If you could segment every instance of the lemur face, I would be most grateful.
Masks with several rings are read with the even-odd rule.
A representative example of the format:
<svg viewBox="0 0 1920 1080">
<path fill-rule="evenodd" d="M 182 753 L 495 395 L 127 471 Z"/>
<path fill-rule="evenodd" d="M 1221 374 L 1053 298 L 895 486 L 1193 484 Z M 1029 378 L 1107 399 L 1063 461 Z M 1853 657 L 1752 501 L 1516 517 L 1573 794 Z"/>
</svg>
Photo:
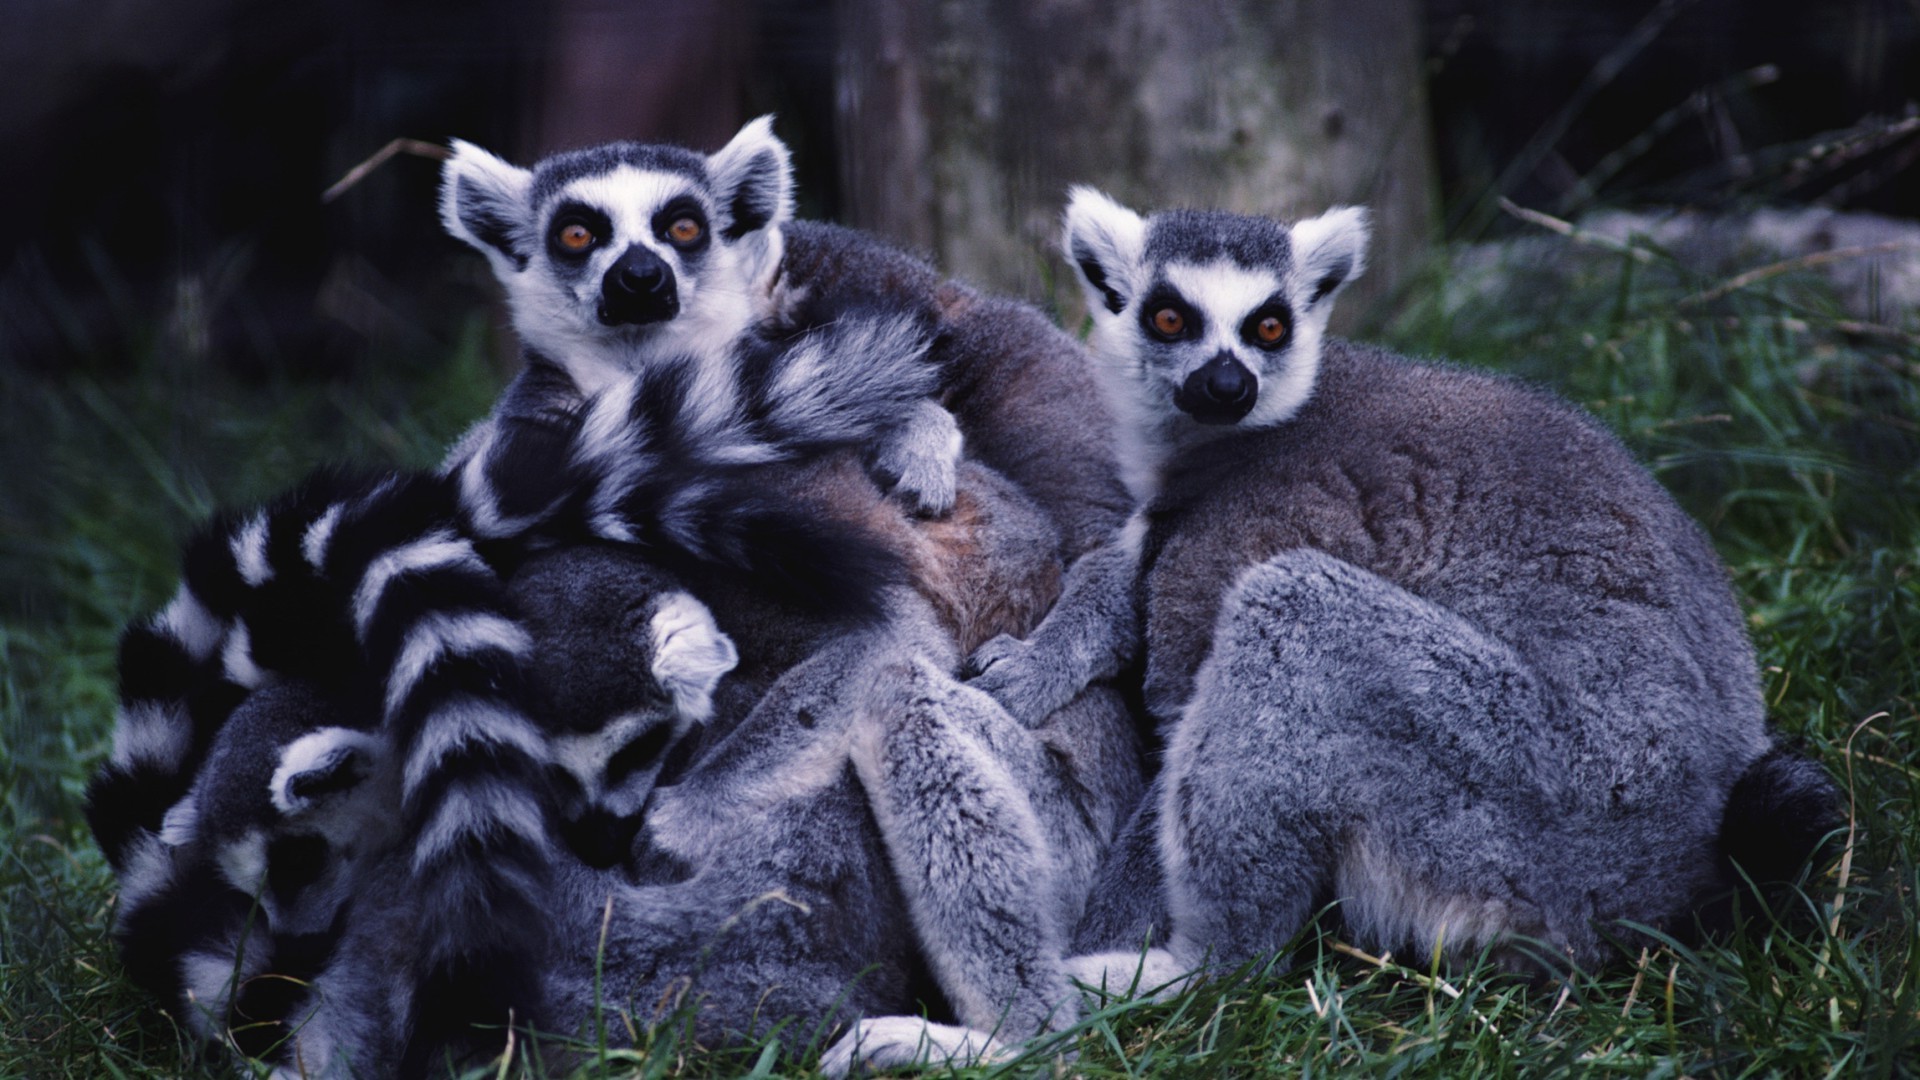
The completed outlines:
<svg viewBox="0 0 1920 1080">
<path fill-rule="evenodd" d="M 1095 326 L 1091 343 L 1103 361 L 1103 376 L 1118 384 L 1125 417 L 1167 429 L 1195 425 L 1253 428 L 1278 424 L 1293 415 L 1310 396 L 1319 364 L 1321 340 L 1335 294 L 1363 268 L 1368 229 L 1365 210 L 1343 207 L 1289 227 L 1267 219 L 1212 211 L 1168 211 L 1144 218 L 1090 189 L 1076 188 L 1066 211 L 1064 247 L 1086 291 Z"/>
<path fill-rule="evenodd" d="M 441 216 L 448 231 L 486 254 L 510 298 L 516 329 L 529 347 L 595 384 L 670 351 L 693 349 L 698 343 L 731 341 L 754 317 L 753 298 L 765 290 L 781 256 L 780 226 L 792 213 L 789 155 L 765 116 L 745 126 L 725 148 L 708 157 L 674 146 L 623 142 L 556 154 L 525 170 L 459 140 L 442 176 Z"/>
<path fill-rule="evenodd" d="M 561 837 L 582 861 L 601 869 L 626 860 L 643 819 L 645 805 L 670 751 L 691 729 L 712 716 L 712 692 L 721 678 L 738 664 L 738 654 L 731 640 L 718 627 L 707 607 L 689 594 L 678 590 L 659 595 L 648 606 L 638 644 L 650 658 L 646 679 L 611 672 L 581 671 L 577 679 L 605 684 L 560 696 L 578 714 L 566 718 L 573 731 L 553 738 L 552 749 L 562 801 Z M 586 701 L 611 702 L 610 715 L 583 707 Z"/>
</svg>

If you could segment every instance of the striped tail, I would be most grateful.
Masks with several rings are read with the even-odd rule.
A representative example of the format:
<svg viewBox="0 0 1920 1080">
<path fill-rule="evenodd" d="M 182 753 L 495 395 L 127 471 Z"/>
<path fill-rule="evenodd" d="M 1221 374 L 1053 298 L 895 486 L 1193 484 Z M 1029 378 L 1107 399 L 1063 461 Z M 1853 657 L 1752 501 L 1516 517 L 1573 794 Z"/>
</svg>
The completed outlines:
<svg viewBox="0 0 1920 1080">
<path fill-rule="evenodd" d="M 497 574 L 458 525 L 453 477 L 415 474 L 395 476 L 372 493 L 330 511 L 324 532 L 310 532 L 302 553 L 321 580 L 339 584 L 338 596 L 381 700 L 381 722 L 401 757 L 401 819 L 419 906 L 419 1038 L 430 1047 L 461 1043 L 471 1023 L 537 1020 L 550 852 L 545 738 L 524 707 L 526 663 L 533 643 L 512 610 Z"/>
</svg>

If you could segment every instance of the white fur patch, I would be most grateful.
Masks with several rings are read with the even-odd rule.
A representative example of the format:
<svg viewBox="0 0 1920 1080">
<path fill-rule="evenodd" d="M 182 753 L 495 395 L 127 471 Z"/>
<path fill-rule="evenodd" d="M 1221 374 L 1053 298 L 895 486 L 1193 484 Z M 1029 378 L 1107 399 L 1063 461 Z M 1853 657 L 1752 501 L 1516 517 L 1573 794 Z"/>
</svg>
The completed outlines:
<svg viewBox="0 0 1920 1080">
<path fill-rule="evenodd" d="M 312 808 L 312 801 L 292 792 L 292 782 L 296 777 L 330 765 L 330 760 L 346 754 L 362 754 L 371 762 L 381 754 L 381 742 L 375 735 L 347 728 L 329 727 L 310 732 L 285 747 L 281 752 L 279 764 L 270 780 L 269 791 L 272 804 L 283 814 L 290 817 L 302 814 Z"/>
<path fill-rule="evenodd" d="M 1365 271 L 1370 238 L 1370 214 L 1364 207 L 1333 207 L 1319 216 L 1294 223 L 1289 233 L 1296 279 L 1300 282 L 1297 301 L 1302 308 L 1311 303 L 1315 306 L 1328 305 L 1335 296 Z M 1328 293 L 1314 300 L 1313 293 L 1328 275 L 1338 275 L 1339 281 Z"/>
<path fill-rule="evenodd" d="M 356 629 L 363 635 L 367 632 L 377 611 L 380 600 L 389 584 L 398 576 L 454 566 L 486 571 L 485 563 L 477 556 L 470 541 L 443 529 L 385 553 L 375 559 L 362 576 L 356 588 L 353 603 Z"/>
<path fill-rule="evenodd" d="M 122 768 L 141 763 L 171 771 L 177 770 L 184 761 L 191 747 L 192 722 L 183 703 L 175 702 L 139 701 L 122 707 L 116 720 L 111 761 Z"/>
<path fill-rule="evenodd" d="M 319 570 L 324 563 L 327 547 L 344 510 L 344 504 L 334 503 L 309 526 L 302 539 L 302 552 L 305 560 L 312 569 Z"/>
<path fill-rule="evenodd" d="M 248 519 L 230 541 L 230 549 L 235 559 L 237 568 L 243 580 L 248 586 L 259 587 L 272 579 L 273 570 L 266 557 L 268 523 L 263 513 L 258 513 Z"/>
<path fill-rule="evenodd" d="M 223 652 L 223 666 L 227 679 L 247 689 L 255 689 L 268 682 L 268 674 L 256 665 L 251 656 L 250 636 L 245 624 L 236 624 L 228 635 Z"/>
<path fill-rule="evenodd" d="M 516 167 L 472 143 L 456 139 L 451 142 L 452 155 L 443 166 L 439 205 L 442 222 L 449 234 L 475 248 L 487 257 L 497 276 L 504 282 L 519 272 L 514 260 L 469 229 L 461 214 L 463 196 L 486 200 L 509 227 L 508 243 L 525 255 L 534 240 L 524 220 L 529 211 L 526 201 L 532 178 L 530 171 Z"/>
<path fill-rule="evenodd" d="M 215 860 L 224 878 L 237 890 L 252 895 L 264 884 L 268 866 L 267 850 L 268 842 L 264 831 L 251 828 L 239 838 L 223 844 L 218 849 Z"/>
<path fill-rule="evenodd" d="M 152 835 L 142 833 L 134 836 L 128 846 L 119 880 L 118 918 L 123 919 L 143 905 L 148 898 L 158 894 L 173 882 L 175 863 L 168 844 Z"/>
<path fill-rule="evenodd" d="M 517 657 L 526 655 L 531 648 L 531 641 L 524 628 L 507 618 L 489 613 L 435 614 L 424 618 L 409 631 L 389 678 L 385 703 L 386 715 L 390 717 L 397 712 L 428 667 L 443 655 L 468 655 L 496 648 Z"/>
<path fill-rule="evenodd" d="M 188 794 L 170 807 L 163 817 L 159 838 L 161 842 L 169 847 L 185 847 L 196 838 L 199 823 L 199 811 L 197 795 L 193 792 Z"/>
<path fill-rule="evenodd" d="M 662 688 L 668 692 L 681 716 L 694 722 L 705 722 L 712 714 L 711 694 L 722 677 L 737 666 L 739 658 L 734 642 L 720 630 L 707 606 L 687 592 L 677 590 L 661 600 L 650 622 L 652 651 L 651 672 Z"/>
<path fill-rule="evenodd" d="M 1194 981 L 1194 973 L 1168 950 L 1156 948 L 1135 952 L 1110 952 L 1069 957 L 1063 963 L 1069 977 L 1093 991 L 1111 998 L 1137 998 L 1161 1000 L 1182 994 Z"/>
<path fill-rule="evenodd" d="M 183 646 L 192 660 L 197 663 L 206 660 L 221 646 L 226 634 L 227 628 L 223 621 L 215 617 L 184 583 L 169 604 L 157 618 L 156 625 Z"/>
<path fill-rule="evenodd" d="M 1471 957 L 1488 944 L 1513 935 L 1539 932 L 1537 927 L 1519 927 L 1512 903 L 1499 898 L 1473 897 L 1437 889 L 1413 875 L 1361 837 L 1349 844 L 1336 871 L 1335 885 L 1343 919 L 1359 944 L 1382 948 L 1413 947 L 1417 962 L 1424 963 L 1438 943 L 1447 958 Z"/>
<path fill-rule="evenodd" d="M 442 706 L 424 723 L 406 764 L 403 782 L 405 793 L 411 794 L 446 756 L 464 747 L 486 744 L 510 746 L 537 762 L 547 759 L 547 743 L 533 723 L 520 713 L 483 700 L 469 699 L 455 700 Z"/>
<path fill-rule="evenodd" d="M 504 831 L 512 832 L 537 845 L 546 843 L 543 812 L 527 792 L 488 782 L 469 782 L 452 785 L 434 809 L 430 821 L 417 839 L 412 858 L 412 869 L 416 873 L 470 836 L 481 836 Z"/>
<path fill-rule="evenodd" d="M 898 1016 L 863 1019 L 823 1054 L 819 1067 L 824 1075 L 846 1078 L 857 1064 L 868 1070 L 888 1070 L 909 1067 L 942 1067 L 952 1069 L 988 1064 L 1011 1057 L 1017 1052 L 984 1032 L 969 1028 L 932 1022 L 921 1017 Z"/>
<path fill-rule="evenodd" d="M 1146 236 L 1146 221 L 1138 214 L 1091 187 L 1077 186 L 1071 188 L 1063 219 L 1062 247 L 1085 291 L 1089 310 L 1096 320 L 1118 317 L 1108 306 L 1107 288 L 1118 294 L 1124 307 L 1132 304 L 1146 284 L 1141 278 Z M 1082 264 L 1089 261 L 1097 265 L 1103 281 L 1096 283 Z"/>
</svg>

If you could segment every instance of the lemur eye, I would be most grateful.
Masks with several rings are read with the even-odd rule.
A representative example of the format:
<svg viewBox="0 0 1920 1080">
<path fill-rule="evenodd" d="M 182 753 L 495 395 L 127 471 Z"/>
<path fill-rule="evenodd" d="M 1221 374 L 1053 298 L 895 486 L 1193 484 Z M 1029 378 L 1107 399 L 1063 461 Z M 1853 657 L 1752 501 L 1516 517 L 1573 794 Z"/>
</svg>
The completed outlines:
<svg viewBox="0 0 1920 1080">
<path fill-rule="evenodd" d="M 1152 324 L 1155 330 L 1164 336 L 1171 337 L 1176 336 L 1184 330 L 1186 323 L 1184 316 L 1178 311 L 1171 307 L 1159 309 L 1152 317 Z"/>
<path fill-rule="evenodd" d="M 561 247 L 568 251 L 577 253 L 586 251 L 593 246 L 597 239 L 591 229 L 581 223 L 571 223 L 562 227 L 558 234 L 558 241 Z"/>
<path fill-rule="evenodd" d="M 1255 338 L 1260 344 L 1273 345 L 1277 344 L 1285 337 L 1287 330 L 1284 320 L 1275 315 L 1268 315 L 1258 320 L 1253 329 Z"/>
<path fill-rule="evenodd" d="M 674 244 L 685 245 L 698 241 L 703 233 L 703 226 L 699 221 L 691 217 L 679 217 L 667 228 L 667 236 Z"/>
</svg>

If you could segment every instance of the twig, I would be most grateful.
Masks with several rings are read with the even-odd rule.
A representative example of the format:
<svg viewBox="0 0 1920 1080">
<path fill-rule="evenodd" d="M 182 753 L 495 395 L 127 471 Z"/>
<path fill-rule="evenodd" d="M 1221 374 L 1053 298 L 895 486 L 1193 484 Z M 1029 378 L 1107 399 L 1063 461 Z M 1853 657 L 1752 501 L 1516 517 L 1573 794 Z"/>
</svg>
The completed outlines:
<svg viewBox="0 0 1920 1080">
<path fill-rule="evenodd" d="M 1646 48 L 1676 16 L 1693 4 L 1696 0 L 1661 0 L 1632 30 L 1591 68 L 1565 103 L 1529 140 L 1497 178 L 1489 194 L 1502 198 L 1533 171 L 1566 133 L 1585 106 Z M 1492 217 L 1484 197 L 1471 208 L 1462 224 L 1467 235 L 1477 234 Z"/>
<path fill-rule="evenodd" d="M 1559 203 L 1562 213 L 1568 212 L 1590 201 L 1599 190 L 1629 164 L 1645 154 L 1657 140 L 1677 128 L 1686 120 L 1706 112 L 1715 98 L 1723 98 L 1776 82 L 1781 74 L 1774 64 L 1764 64 L 1732 76 L 1713 86 L 1695 90 L 1687 99 L 1658 116 L 1644 131 L 1607 155 L 1583 176 Z"/>
<path fill-rule="evenodd" d="M 1501 210 L 1521 220 L 1546 229 L 1576 242 L 1599 247 L 1625 255 L 1643 263 L 1652 262 L 1657 256 L 1646 248 L 1616 240 L 1581 228 L 1566 220 L 1535 210 L 1520 206 L 1502 195 L 1497 202 Z"/>
<path fill-rule="evenodd" d="M 1869 716 L 1856 725 L 1850 734 L 1844 749 L 1847 760 L 1848 814 L 1847 836 L 1839 868 L 1836 892 L 1828 927 L 1828 939 L 1823 943 L 1816 969 L 1816 979 L 1824 979 L 1831 955 L 1832 941 L 1839 936 L 1842 910 L 1849 881 L 1857 834 L 1857 815 L 1856 790 L 1853 771 L 1853 742 L 1858 735 L 1876 720 L 1891 717 L 1887 711 L 1880 711 Z M 1829 1000 L 1833 1007 L 1837 1009 L 1837 994 Z"/>
<path fill-rule="evenodd" d="M 1443 979 L 1414 970 L 1392 962 L 1390 953 L 1383 956 L 1374 956 L 1338 940 L 1331 942 L 1331 947 L 1334 951 L 1366 962 L 1384 971 L 1390 972 L 1430 990 L 1438 990 L 1457 1002 L 1462 999 L 1462 992 Z M 1497 1025 L 1469 1005 L 1468 1012 L 1496 1036 L 1501 1035 Z M 1310 999 L 1312 994 L 1309 984 Z"/>
<path fill-rule="evenodd" d="M 1735 276 L 1719 285 L 1681 300 L 1676 304 L 1676 308 L 1684 308 L 1709 302 L 1767 279 L 1796 270 L 1852 259 L 1907 250 L 1920 251 L 1920 244 L 1906 241 L 1890 241 L 1877 244 L 1835 249 L 1813 253 L 1765 265 Z"/>
<path fill-rule="evenodd" d="M 338 181 L 325 190 L 320 197 L 322 204 L 330 203 L 363 180 L 366 176 L 396 155 L 402 153 L 444 162 L 452 156 L 450 148 L 434 143 L 405 137 L 393 139 L 375 153 L 350 170 Z"/>
</svg>

